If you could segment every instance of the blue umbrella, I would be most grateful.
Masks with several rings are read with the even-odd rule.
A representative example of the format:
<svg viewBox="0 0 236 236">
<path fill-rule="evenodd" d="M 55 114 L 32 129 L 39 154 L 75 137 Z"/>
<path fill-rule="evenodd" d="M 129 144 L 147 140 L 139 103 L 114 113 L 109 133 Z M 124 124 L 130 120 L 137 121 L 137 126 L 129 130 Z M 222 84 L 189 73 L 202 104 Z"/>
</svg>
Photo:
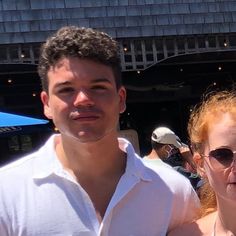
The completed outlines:
<svg viewBox="0 0 236 236">
<path fill-rule="evenodd" d="M 1 112 L 0 113 L 0 127 L 15 127 L 24 126 L 39 125 L 46 124 L 49 122 L 48 120 L 32 118 L 32 117 L 18 115 L 9 113 Z"/>
</svg>

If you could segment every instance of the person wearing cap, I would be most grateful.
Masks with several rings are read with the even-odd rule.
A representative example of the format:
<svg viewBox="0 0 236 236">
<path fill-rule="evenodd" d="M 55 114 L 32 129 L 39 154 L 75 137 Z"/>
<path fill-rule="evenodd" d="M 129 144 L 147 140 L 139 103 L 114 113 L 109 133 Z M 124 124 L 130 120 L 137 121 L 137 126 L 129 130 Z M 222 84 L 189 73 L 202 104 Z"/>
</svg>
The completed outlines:
<svg viewBox="0 0 236 236">
<path fill-rule="evenodd" d="M 142 157 L 144 161 L 150 161 L 155 164 L 158 165 L 164 165 L 168 167 L 170 166 L 168 165 L 167 165 L 163 162 L 169 155 L 173 147 L 179 148 L 181 147 L 181 143 L 179 138 L 178 137 L 173 131 L 166 127 L 157 127 L 153 132 L 151 138 L 151 143 L 152 149 L 150 153 L 146 156 Z"/>
<path fill-rule="evenodd" d="M 188 178 L 194 189 L 197 189 L 198 184 L 201 179 L 199 175 L 195 173 L 195 167 L 193 164 L 191 152 L 186 144 L 182 143 L 180 139 L 173 131 L 166 127 L 157 127 L 153 132 L 151 137 L 151 141 L 152 149 L 151 153 L 143 158 L 144 162 L 153 165 L 160 165 L 168 167 L 172 167 L 181 174 Z M 185 167 L 189 166 L 189 168 Z"/>
</svg>

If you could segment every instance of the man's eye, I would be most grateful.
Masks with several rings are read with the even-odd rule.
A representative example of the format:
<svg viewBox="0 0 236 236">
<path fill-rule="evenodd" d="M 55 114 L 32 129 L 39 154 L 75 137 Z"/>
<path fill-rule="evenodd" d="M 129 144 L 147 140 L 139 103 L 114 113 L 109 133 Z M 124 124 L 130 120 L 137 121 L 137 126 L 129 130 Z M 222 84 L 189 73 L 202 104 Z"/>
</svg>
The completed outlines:
<svg viewBox="0 0 236 236">
<path fill-rule="evenodd" d="M 59 94 L 68 93 L 74 92 L 74 89 L 72 88 L 63 88 L 59 90 L 58 91 Z"/>
<path fill-rule="evenodd" d="M 106 90 L 106 87 L 101 85 L 95 85 L 97 86 L 93 86 L 92 89 L 95 90 Z"/>
</svg>

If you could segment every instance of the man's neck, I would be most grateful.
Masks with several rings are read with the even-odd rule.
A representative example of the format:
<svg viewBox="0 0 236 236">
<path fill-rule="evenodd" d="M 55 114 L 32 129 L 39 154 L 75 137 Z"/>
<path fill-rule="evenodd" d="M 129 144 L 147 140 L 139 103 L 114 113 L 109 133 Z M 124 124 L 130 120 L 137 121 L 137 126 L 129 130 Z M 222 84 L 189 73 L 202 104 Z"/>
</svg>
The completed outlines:
<svg viewBox="0 0 236 236">
<path fill-rule="evenodd" d="M 108 140 L 102 140 L 95 143 L 84 144 L 71 142 L 68 142 L 62 139 L 59 139 L 56 146 L 56 153 L 65 170 L 72 175 L 72 176 L 83 188 L 89 196 L 94 206 L 99 223 L 104 216 L 108 205 L 115 191 L 117 185 L 126 168 L 126 155 L 119 147 L 117 137 L 108 137 Z"/>
<path fill-rule="evenodd" d="M 148 160 L 149 159 L 160 159 L 161 161 L 161 159 L 158 155 L 154 149 L 153 148 L 150 154 L 146 156 Z"/>
<path fill-rule="evenodd" d="M 86 143 L 81 143 L 75 140 L 59 138 L 56 144 L 56 152 L 59 159 L 65 169 L 75 174 L 80 173 L 80 175 L 89 175 L 91 177 L 97 177 L 114 173 L 119 169 L 122 168 L 125 155 L 125 153 L 120 150 L 117 138 L 115 137 L 107 137 L 102 140 L 96 142 Z"/>
</svg>

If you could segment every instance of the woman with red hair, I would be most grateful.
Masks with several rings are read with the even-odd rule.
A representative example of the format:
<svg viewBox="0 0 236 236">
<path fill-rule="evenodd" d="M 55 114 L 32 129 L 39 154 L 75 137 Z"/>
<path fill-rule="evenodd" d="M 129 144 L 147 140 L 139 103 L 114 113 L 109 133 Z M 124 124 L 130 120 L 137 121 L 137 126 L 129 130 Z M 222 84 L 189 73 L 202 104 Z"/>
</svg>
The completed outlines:
<svg viewBox="0 0 236 236">
<path fill-rule="evenodd" d="M 188 130 L 194 153 L 194 160 L 197 166 L 198 172 L 205 180 L 205 184 L 200 191 L 200 197 L 202 204 L 202 209 L 200 213 L 199 219 L 189 224 L 182 225 L 169 233 L 169 236 L 194 236 L 207 235 L 211 236 L 226 235 L 236 235 L 236 161 L 236 104 L 236 92 L 222 91 L 207 96 L 199 106 L 194 109 L 190 117 L 188 126 Z"/>
</svg>

